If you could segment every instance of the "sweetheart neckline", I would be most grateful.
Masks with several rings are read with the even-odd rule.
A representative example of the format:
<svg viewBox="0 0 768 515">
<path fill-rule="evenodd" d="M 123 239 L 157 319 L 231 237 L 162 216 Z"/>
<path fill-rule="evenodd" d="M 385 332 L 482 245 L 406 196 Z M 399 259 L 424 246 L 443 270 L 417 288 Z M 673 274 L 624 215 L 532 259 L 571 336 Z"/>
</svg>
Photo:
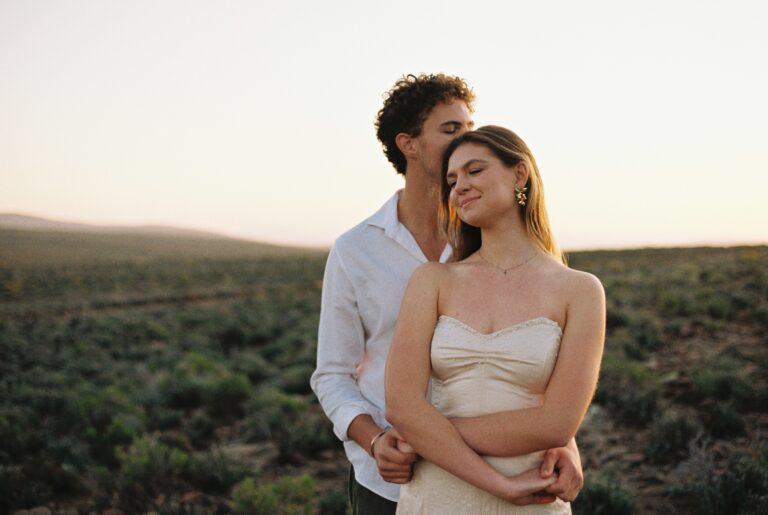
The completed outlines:
<svg viewBox="0 0 768 515">
<path fill-rule="evenodd" d="M 441 314 L 438 319 L 439 320 L 444 318 L 454 322 L 456 324 L 474 334 L 485 337 L 493 337 L 509 331 L 520 329 L 534 325 L 541 324 L 550 326 L 556 329 L 561 337 L 563 335 L 563 331 L 559 323 L 550 318 L 544 316 L 540 316 L 525 320 L 489 333 L 483 333 L 462 321 L 449 315 Z"/>
</svg>

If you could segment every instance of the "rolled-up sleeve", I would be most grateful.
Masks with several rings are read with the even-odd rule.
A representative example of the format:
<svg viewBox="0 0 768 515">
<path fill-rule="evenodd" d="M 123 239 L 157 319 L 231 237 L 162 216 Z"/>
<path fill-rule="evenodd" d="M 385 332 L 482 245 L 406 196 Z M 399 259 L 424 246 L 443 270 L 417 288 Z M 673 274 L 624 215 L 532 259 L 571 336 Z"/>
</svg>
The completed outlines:
<svg viewBox="0 0 768 515">
<path fill-rule="evenodd" d="M 327 259 L 322 288 L 321 305 L 317 345 L 317 366 L 310 379 L 310 385 L 326 414 L 333 424 L 334 433 L 341 441 L 349 441 L 347 430 L 352 420 L 360 414 L 368 414 L 374 417 L 379 410 L 363 397 L 355 377 L 356 369 L 365 352 L 365 335 L 354 288 L 340 256 L 338 246 L 334 244 Z"/>
</svg>

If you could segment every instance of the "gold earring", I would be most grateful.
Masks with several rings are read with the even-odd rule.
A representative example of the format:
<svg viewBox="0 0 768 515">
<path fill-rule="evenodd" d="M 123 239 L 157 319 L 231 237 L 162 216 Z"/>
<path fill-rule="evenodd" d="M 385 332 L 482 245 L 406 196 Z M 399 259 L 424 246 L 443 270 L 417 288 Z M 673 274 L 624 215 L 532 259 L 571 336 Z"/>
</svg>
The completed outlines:
<svg viewBox="0 0 768 515">
<path fill-rule="evenodd" d="M 525 206 L 527 198 L 525 194 L 526 190 L 527 192 L 527 187 L 523 187 L 522 189 L 516 186 L 515 187 L 515 195 L 519 205 Z"/>
</svg>

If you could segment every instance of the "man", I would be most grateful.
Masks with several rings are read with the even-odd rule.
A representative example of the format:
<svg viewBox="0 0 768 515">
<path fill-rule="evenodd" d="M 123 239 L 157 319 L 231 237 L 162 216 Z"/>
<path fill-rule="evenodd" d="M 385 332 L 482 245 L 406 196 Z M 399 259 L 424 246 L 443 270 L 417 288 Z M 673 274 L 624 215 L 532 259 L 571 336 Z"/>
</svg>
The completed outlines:
<svg viewBox="0 0 768 515">
<path fill-rule="evenodd" d="M 323 409 L 332 422 L 335 434 L 341 439 L 350 462 L 349 495 L 354 514 L 395 513 L 400 484 L 410 481 L 415 454 L 400 452 L 397 447 L 398 435 L 384 417 L 384 368 L 405 287 L 414 269 L 426 261 L 444 262 L 451 257 L 451 249 L 438 227 L 439 182 L 442 155 L 451 140 L 473 127 L 471 116 L 475 95 L 461 78 L 437 74 L 402 77 L 390 91 L 376 120 L 377 134 L 388 160 L 405 179 L 405 187 L 399 190 L 374 214 L 337 238 L 329 254 L 324 275 L 317 353 L 317 367 L 309 381 Z M 574 499 L 584 482 L 576 443 L 572 441 L 567 447 L 548 450 L 541 468 L 546 475 L 555 469 L 560 473 L 558 481 L 547 489 L 548 494 L 521 499 L 520 504 L 547 502 L 557 495 L 567 501 Z"/>
</svg>

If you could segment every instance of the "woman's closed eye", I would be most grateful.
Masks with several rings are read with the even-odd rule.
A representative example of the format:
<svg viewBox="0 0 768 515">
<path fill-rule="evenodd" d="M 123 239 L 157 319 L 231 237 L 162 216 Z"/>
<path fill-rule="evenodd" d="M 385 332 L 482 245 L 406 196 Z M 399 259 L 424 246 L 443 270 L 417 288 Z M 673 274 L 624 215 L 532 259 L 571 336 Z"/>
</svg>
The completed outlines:
<svg viewBox="0 0 768 515">
<path fill-rule="evenodd" d="M 475 175 L 483 170 L 482 168 L 478 168 L 476 169 L 470 170 L 468 173 L 471 175 Z M 453 183 L 448 183 L 448 188 L 451 189 L 455 186 L 455 182 Z"/>
</svg>

